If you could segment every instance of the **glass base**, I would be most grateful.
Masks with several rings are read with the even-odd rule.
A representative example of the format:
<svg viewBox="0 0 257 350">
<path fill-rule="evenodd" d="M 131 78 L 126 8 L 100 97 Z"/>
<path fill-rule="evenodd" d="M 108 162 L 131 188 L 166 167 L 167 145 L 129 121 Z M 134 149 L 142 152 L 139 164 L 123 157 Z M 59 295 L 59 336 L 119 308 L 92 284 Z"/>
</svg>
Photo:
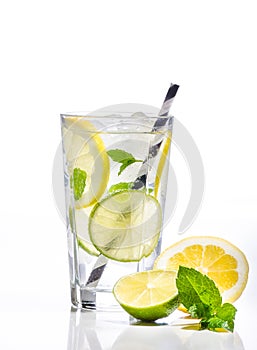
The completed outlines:
<svg viewBox="0 0 257 350">
<path fill-rule="evenodd" d="M 121 311 L 123 310 L 118 303 L 115 298 L 113 294 L 111 289 L 91 288 L 82 288 L 78 286 L 71 288 L 71 302 L 74 307 L 83 309 L 88 310 L 111 311 Z"/>
</svg>

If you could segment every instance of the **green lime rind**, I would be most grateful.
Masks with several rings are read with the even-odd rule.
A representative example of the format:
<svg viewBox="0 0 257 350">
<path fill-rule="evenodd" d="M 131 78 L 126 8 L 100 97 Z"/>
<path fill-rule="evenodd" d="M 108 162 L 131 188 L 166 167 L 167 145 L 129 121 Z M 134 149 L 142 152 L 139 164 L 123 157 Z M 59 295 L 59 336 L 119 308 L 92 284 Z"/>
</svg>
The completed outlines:
<svg viewBox="0 0 257 350">
<path fill-rule="evenodd" d="M 180 304 L 178 294 L 170 299 L 163 303 L 157 304 L 153 306 L 139 308 L 135 309 L 134 307 L 129 306 L 125 304 L 120 304 L 122 308 L 132 316 L 137 319 L 148 322 L 155 321 L 155 320 L 167 317 L 177 309 Z"/>
<path fill-rule="evenodd" d="M 157 245 L 159 240 L 160 234 L 159 234 L 155 237 L 149 242 L 145 242 L 144 246 L 145 245 L 147 244 L 147 248 L 145 248 L 145 252 L 143 253 L 139 253 L 137 258 L 131 258 L 131 255 L 126 257 L 127 252 L 122 251 L 122 248 L 119 249 L 119 256 L 115 258 L 115 253 L 112 253 L 113 250 L 109 250 L 110 253 L 106 252 L 105 248 L 100 247 L 95 245 L 93 246 L 97 249 L 96 250 L 109 259 L 119 262 L 137 262 L 144 258 L 148 257 L 150 256 Z M 129 248 L 124 248 L 125 251 Z M 115 251 L 116 252 L 117 248 Z"/>
<path fill-rule="evenodd" d="M 100 254 L 99 250 L 97 250 L 93 244 L 90 244 L 90 247 L 88 243 L 87 243 L 82 239 L 78 237 L 77 236 L 78 246 L 81 248 L 89 254 L 93 256 L 99 256 Z"/>
<path fill-rule="evenodd" d="M 94 206 L 89 216 L 88 229 L 90 240 L 97 250 L 103 255 L 112 260 L 123 262 L 135 262 L 139 261 L 143 258 L 149 256 L 157 245 L 160 235 L 162 223 L 162 213 L 160 205 L 156 198 L 142 191 L 133 189 L 120 192 L 116 192 L 108 196 Z"/>
</svg>

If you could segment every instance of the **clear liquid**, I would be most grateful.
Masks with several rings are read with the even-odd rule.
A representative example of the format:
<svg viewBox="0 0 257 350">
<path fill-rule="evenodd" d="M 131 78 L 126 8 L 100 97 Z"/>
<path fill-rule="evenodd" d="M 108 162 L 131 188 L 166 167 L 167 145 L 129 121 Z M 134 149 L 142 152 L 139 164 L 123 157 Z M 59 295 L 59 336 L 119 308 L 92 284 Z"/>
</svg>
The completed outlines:
<svg viewBox="0 0 257 350">
<path fill-rule="evenodd" d="M 73 142 L 77 137 L 85 143 L 96 133 L 91 131 L 87 132 L 83 129 L 77 128 L 72 131 L 73 135 L 68 146 L 64 144 L 65 183 L 67 215 L 67 225 L 71 289 L 72 303 L 76 306 L 93 309 L 99 308 L 108 309 L 119 306 L 112 294 L 113 287 L 120 277 L 137 272 L 151 269 L 156 258 L 160 254 L 161 240 L 161 234 L 159 235 L 154 248 L 149 256 L 140 258 L 140 261 L 130 262 L 115 261 L 101 255 L 97 256 L 93 254 L 98 253 L 89 238 L 88 227 L 88 222 L 91 211 L 95 208 L 95 203 L 83 209 L 77 209 L 73 191 L 70 185 L 75 158 L 70 161 L 68 153 Z M 163 212 L 166 193 L 168 165 L 168 154 L 163 158 L 163 148 L 169 137 L 169 133 L 129 132 L 129 130 L 115 131 L 109 132 L 97 132 L 97 141 L 100 138 L 104 145 L 102 152 L 119 149 L 132 154 L 135 159 L 143 161 L 148 158 L 147 177 L 146 179 L 145 190 L 156 198 L 160 204 Z M 127 183 L 134 182 L 137 178 L 142 166 L 142 162 L 136 162 L 130 165 L 119 175 L 120 163 L 114 161 L 109 157 L 110 172 L 108 182 L 104 191 L 97 200 L 100 201 L 110 195 L 109 191 L 112 186 L 122 182 Z M 158 138 L 161 142 L 161 146 L 156 156 L 149 160 L 149 150 Z M 162 163 L 161 176 L 158 186 L 158 191 L 155 189 L 158 172 L 160 173 L 160 163 Z M 88 283 L 96 273 L 98 267 L 98 279 L 93 283 Z M 91 182 L 101 181 L 96 174 L 91 180 Z M 107 173 L 99 176 L 106 180 Z M 97 156 L 95 153 L 90 155 L 94 158 Z M 86 185 L 90 186 L 90 181 Z"/>
</svg>

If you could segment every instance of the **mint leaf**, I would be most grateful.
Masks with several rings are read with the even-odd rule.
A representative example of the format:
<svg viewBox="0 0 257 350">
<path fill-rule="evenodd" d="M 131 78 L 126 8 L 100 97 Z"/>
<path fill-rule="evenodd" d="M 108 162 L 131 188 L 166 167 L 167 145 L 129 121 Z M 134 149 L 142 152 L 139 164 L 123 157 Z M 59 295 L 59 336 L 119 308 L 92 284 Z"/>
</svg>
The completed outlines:
<svg viewBox="0 0 257 350">
<path fill-rule="evenodd" d="M 232 318 L 234 321 L 237 310 L 232 304 L 228 303 L 224 303 L 221 307 L 217 309 L 216 314 L 216 316 L 224 320 L 230 321 Z"/>
<path fill-rule="evenodd" d="M 74 196 L 75 200 L 79 200 L 81 198 L 85 188 L 87 175 L 85 171 L 80 169 L 81 168 L 74 168 L 73 173 L 72 179 Z"/>
<path fill-rule="evenodd" d="M 118 191 L 129 190 L 133 188 L 134 182 L 122 182 L 115 184 L 110 187 L 109 189 L 109 193 L 117 192 Z M 144 188 L 140 190 L 149 194 L 151 194 L 153 191 L 153 189 L 149 188 L 148 189 Z"/>
<path fill-rule="evenodd" d="M 192 318 L 200 318 L 207 315 L 210 315 L 209 307 L 204 305 L 199 302 L 198 302 L 189 307 L 188 311 Z"/>
<path fill-rule="evenodd" d="M 201 329 L 207 329 L 215 331 L 216 330 L 220 328 L 233 332 L 234 328 L 234 320 L 232 319 L 228 320 L 224 320 L 216 316 L 215 317 L 211 317 L 211 318 L 207 320 L 201 321 Z"/>
<path fill-rule="evenodd" d="M 128 159 L 135 159 L 132 154 L 127 152 L 123 150 L 117 149 L 113 149 L 115 150 L 111 150 L 107 151 L 107 153 L 111 158 L 114 162 L 124 163 L 122 162 Z"/>
<path fill-rule="evenodd" d="M 118 191 L 127 190 L 131 189 L 133 185 L 133 182 L 120 182 L 120 183 L 112 185 L 109 190 L 109 194 L 110 193 Z"/>
<path fill-rule="evenodd" d="M 111 150 L 107 151 L 108 155 L 110 156 L 112 160 L 121 164 L 118 174 L 119 175 L 130 165 L 136 162 L 142 162 L 142 160 L 139 160 L 135 159 L 133 155 L 123 150 L 117 149 L 113 149 L 115 150 Z"/>
<path fill-rule="evenodd" d="M 211 330 L 215 330 L 217 328 L 223 328 L 229 331 L 233 332 L 234 328 L 234 323 L 235 315 L 237 310 L 236 309 L 233 305 L 229 303 L 225 303 L 215 311 L 215 316 L 207 320 L 207 328 Z"/>
<path fill-rule="evenodd" d="M 123 161 L 122 165 L 120 167 L 118 174 L 119 175 L 130 165 L 136 162 L 143 162 L 140 160 L 132 159 L 128 159 L 124 161 Z"/>
<path fill-rule="evenodd" d="M 226 303 L 222 305 L 222 299 L 219 291 L 214 282 L 207 276 L 192 268 L 180 266 L 177 277 L 176 282 L 179 294 L 179 298 L 181 302 L 188 310 L 188 311 L 193 318 L 200 318 L 201 329 L 215 330 L 221 328 L 233 332 L 235 315 L 237 310 L 232 304 Z"/>
<path fill-rule="evenodd" d="M 218 307 L 221 306 L 222 300 L 218 289 L 215 284 L 211 279 L 192 268 L 180 266 L 179 269 L 176 282 L 180 297 L 181 302 L 190 312 L 190 307 L 195 306 L 192 313 L 192 317 L 200 318 L 209 314 Z"/>
</svg>

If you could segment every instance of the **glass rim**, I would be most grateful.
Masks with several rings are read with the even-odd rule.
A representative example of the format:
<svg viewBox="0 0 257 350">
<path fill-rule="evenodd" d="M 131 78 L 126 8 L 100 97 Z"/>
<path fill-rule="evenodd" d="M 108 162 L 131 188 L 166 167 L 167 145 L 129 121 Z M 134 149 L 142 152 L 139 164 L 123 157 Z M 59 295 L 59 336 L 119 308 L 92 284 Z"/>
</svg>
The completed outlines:
<svg viewBox="0 0 257 350">
<path fill-rule="evenodd" d="M 94 111 L 88 112 L 90 111 L 74 112 L 60 113 L 60 117 L 63 118 L 78 118 L 99 119 L 119 119 L 138 120 L 142 120 L 146 119 L 149 120 L 166 119 L 170 119 L 175 117 L 171 114 L 169 114 L 165 116 L 161 116 L 155 113 L 151 112 L 143 112 L 139 111 L 135 113 L 134 111 L 117 111 L 103 110 L 101 111 Z"/>
</svg>

